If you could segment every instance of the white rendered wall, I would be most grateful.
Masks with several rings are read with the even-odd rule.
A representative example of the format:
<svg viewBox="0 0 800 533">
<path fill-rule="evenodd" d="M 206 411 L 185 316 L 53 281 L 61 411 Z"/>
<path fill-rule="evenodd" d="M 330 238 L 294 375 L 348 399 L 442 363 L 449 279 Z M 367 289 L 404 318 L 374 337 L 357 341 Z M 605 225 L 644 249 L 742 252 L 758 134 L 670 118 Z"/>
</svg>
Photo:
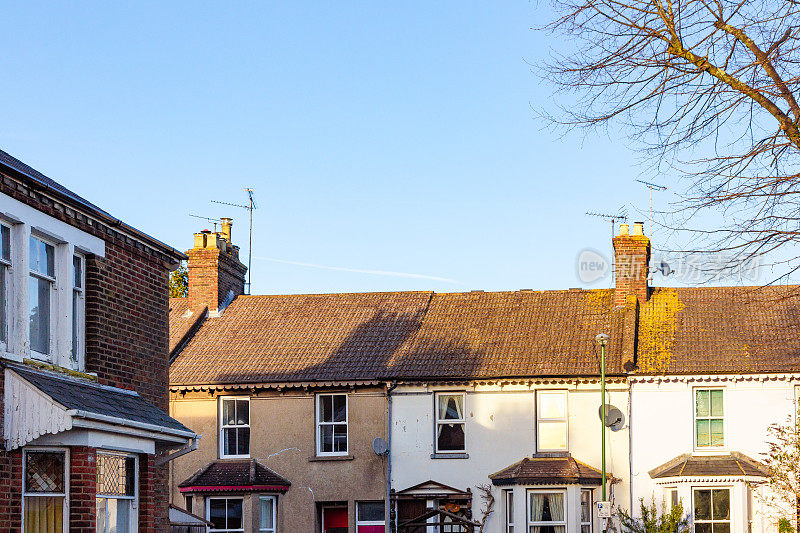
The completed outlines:
<svg viewBox="0 0 800 533">
<path fill-rule="evenodd" d="M 433 387 L 400 386 L 392 394 L 392 426 L 390 451 L 392 459 L 392 489 L 399 491 L 430 479 L 463 490 L 470 489 L 473 494 L 473 518 L 479 520 L 481 504 L 478 485 L 492 484 L 488 476 L 536 453 L 535 434 L 535 387 L 519 386 Z M 568 447 L 573 457 L 599 470 L 601 465 L 600 441 L 601 427 L 599 418 L 600 392 L 598 384 L 548 386 L 547 389 L 568 390 Z M 431 459 L 434 449 L 434 393 L 441 391 L 465 391 L 465 435 L 467 459 Z M 623 481 L 614 487 L 615 503 L 625 504 L 630 499 L 627 491 L 628 469 L 628 430 L 624 429 L 618 432 L 607 431 L 607 470 Z M 495 510 L 488 522 L 487 532 L 501 532 L 504 515 L 501 489 L 513 487 L 493 487 Z M 526 487 L 514 487 L 516 504 L 515 517 L 517 530 L 524 531 L 526 522 Z M 568 533 L 579 533 L 579 507 L 570 504 L 577 501 L 577 486 L 572 486 L 568 498 Z M 625 384 L 609 385 L 608 397 L 610 402 L 627 414 L 627 393 Z M 595 500 L 600 500 L 599 489 L 595 493 Z M 595 518 L 595 531 L 601 530 Z"/>
</svg>

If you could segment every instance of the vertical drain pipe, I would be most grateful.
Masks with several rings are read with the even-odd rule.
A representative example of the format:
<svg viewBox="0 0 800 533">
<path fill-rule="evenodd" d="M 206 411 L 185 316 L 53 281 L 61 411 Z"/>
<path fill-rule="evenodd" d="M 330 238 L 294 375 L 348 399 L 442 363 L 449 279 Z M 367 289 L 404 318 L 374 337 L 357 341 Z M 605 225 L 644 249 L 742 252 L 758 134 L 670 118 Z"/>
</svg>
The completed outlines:
<svg viewBox="0 0 800 533">
<path fill-rule="evenodd" d="M 388 451 L 386 456 L 387 464 L 386 494 L 385 531 L 391 531 L 391 477 L 392 471 L 391 466 L 392 442 L 391 438 L 392 424 L 392 399 L 391 392 L 397 387 L 397 383 L 393 381 L 387 388 L 387 437 Z"/>
</svg>

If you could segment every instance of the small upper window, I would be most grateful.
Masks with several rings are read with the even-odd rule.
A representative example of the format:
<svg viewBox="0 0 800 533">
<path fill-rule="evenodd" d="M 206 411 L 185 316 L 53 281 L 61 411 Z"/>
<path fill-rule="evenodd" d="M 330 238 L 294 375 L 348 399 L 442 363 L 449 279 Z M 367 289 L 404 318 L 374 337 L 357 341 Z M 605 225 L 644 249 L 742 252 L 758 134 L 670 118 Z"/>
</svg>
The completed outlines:
<svg viewBox="0 0 800 533">
<path fill-rule="evenodd" d="M 84 346 L 85 310 L 84 281 L 85 277 L 84 268 L 85 262 L 83 257 L 76 254 L 73 258 L 73 273 L 72 278 L 73 282 L 72 295 L 72 345 L 70 357 L 72 363 L 75 368 L 80 368 L 84 352 Z"/>
<path fill-rule="evenodd" d="M 348 451 L 348 417 L 347 394 L 317 394 L 317 455 L 346 455 Z"/>
<path fill-rule="evenodd" d="M 466 451 L 465 444 L 465 426 L 464 407 L 465 393 L 436 393 L 436 452 L 450 453 Z"/>
<path fill-rule="evenodd" d="M 33 353 L 49 360 L 51 351 L 51 340 L 52 298 L 55 280 L 54 256 L 54 245 L 32 235 L 29 242 L 30 275 L 29 282 L 29 314 L 30 348 Z"/>
<path fill-rule="evenodd" d="M 4 224 L 0 224 L 0 344 L 7 345 L 9 336 L 9 328 L 8 321 L 9 309 L 11 298 L 11 281 L 10 277 L 11 259 L 10 228 Z"/>
<path fill-rule="evenodd" d="M 220 408 L 220 453 L 221 457 L 249 457 L 250 451 L 250 403 L 249 398 L 222 398 Z"/>
<path fill-rule="evenodd" d="M 537 451 L 567 451 L 568 445 L 567 391 L 537 391 Z"/>
<path fill-rule="evenodd" d="M 697 448 L 718 447 L 723 447 L 725 443 L 724 434 L 724 389 L 695 389 L 695 444 Z"/>
</svg>

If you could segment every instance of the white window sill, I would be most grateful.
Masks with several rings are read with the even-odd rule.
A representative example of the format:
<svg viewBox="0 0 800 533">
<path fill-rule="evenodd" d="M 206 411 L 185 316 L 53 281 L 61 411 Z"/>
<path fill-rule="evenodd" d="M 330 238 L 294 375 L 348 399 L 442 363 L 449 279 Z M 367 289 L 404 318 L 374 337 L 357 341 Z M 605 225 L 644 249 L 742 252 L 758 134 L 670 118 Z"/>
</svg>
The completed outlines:
<svg viewBox="0 0 800 533">
<path fill-rule="evenodd" d="M 431 454 L 430 459 L 469 459 L 469 454 L 465 452 L 448 452 L 446 453 L 442 452 L 439 452 Z"/>
</svg>

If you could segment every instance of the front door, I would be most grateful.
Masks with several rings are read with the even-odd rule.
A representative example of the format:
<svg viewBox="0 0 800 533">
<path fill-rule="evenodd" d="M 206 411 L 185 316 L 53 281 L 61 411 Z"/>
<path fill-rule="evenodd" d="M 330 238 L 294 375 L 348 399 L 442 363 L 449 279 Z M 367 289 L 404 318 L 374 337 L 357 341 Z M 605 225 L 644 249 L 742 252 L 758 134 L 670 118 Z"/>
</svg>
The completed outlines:
<svg viewBox="0 0 800 533">
<path fill-rule="evenodd" d="M 347 507 L 323 507 L 322 512 L 322 533 L 348 533 L 348 511 Z"/>
</svg>

